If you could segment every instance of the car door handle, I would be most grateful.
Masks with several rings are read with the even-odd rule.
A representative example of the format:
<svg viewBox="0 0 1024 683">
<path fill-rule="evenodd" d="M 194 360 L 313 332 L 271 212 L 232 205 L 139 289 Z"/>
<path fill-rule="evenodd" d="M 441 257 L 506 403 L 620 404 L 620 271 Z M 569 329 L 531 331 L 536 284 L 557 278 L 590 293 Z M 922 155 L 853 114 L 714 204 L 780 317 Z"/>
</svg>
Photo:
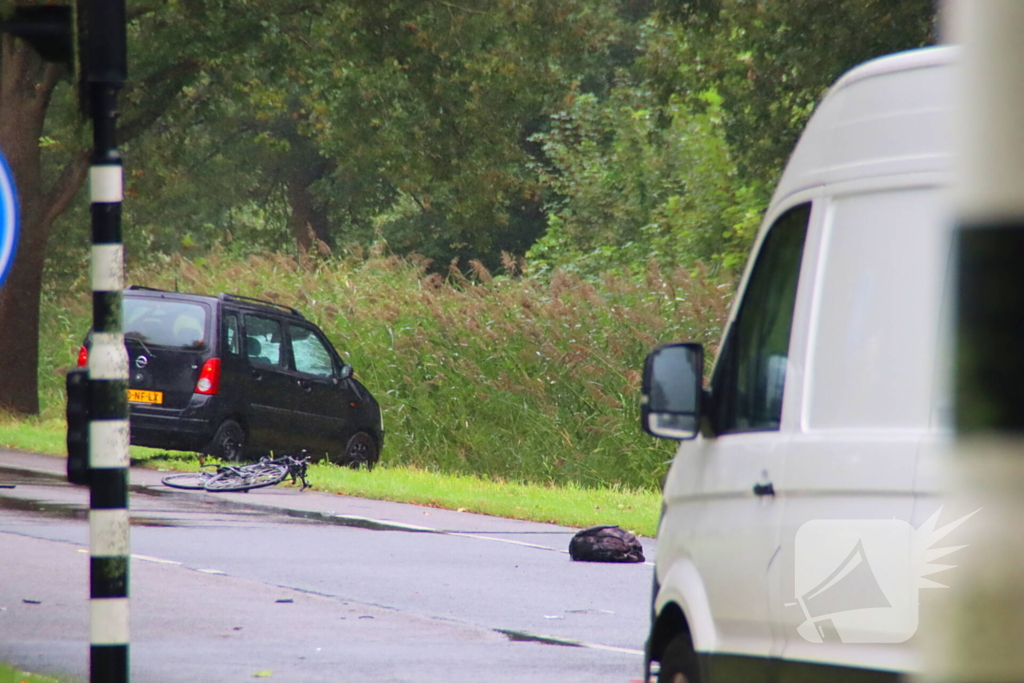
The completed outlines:
<svg viewBox="0 0 1024 683">
<path fill-rule="evenodd" d="M 253 378 L 257 381 L 261 381 L 262 379 L 262 373 L 256 370 L 253 370 L 252 373 Z"/>
<path fill-rule="evenodd" d="M 307 393 L 311 393 L 312 389 L 312 385 L 308 382 L 302 380 L 298 380 L 297 383 Z"/>
<path fill-rule="evenodd" d="M 775 496 L 774 488 L 772 483 L 770 482 L 764 484 L 755 484 L 753 487 L 753 493 L 757 496 L 767 496 L 765 495 Z"/>
</svg>

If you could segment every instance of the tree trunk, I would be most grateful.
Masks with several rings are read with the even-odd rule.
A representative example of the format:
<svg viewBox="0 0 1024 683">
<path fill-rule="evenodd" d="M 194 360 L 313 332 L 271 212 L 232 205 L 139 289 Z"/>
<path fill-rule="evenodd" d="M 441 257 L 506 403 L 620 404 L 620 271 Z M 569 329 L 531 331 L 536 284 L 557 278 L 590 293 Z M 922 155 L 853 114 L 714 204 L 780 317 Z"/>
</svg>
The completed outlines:
<svg viewBox="0 0 1024 683">
<path fill-rule="evenodd" d="M 75 157 L 50 189 L 43 188 L 40 139 L 50 98 L 60 75 L 61 67 L 44 62 L 34 50 L 21 40 L 4 35 L 0 39 L 0 145 L 13 175 L 20 208 L 20 238 L 13 264 L 6 281 L 0 289 L 0 362 L 3 368 L 0 384 L 0 409 L 26 414 L 38 414 L 38 375 L 39 306 L 44 258 L 54 219 L 65 210 L 83 183 L 88 167 L 88 158 L 85 152 Z"/>
<path fill-rule="evenodd" d="M 314 246 L 314 240 L 319 240 L 321 249 L 333 246 L 334 241 L 328 214 L 328 205 L 313 195 L 312 186 L 332 172 L 334 168 L 333 162 L 324 159 L 308 140 L 291 131 L 285 135 L 291 143 L 291 153 L 284 162 L 283 174 L 290 213 L 289 224 L 300 252 L 305 252 Z"/>
<path fill-rule="evenodd" d="M 304 174 L 288 178 L 286 189 L 291 212 L 289 223 L 300 252 L 305 252 L 312 248 L 315 239 L 326 245 L 332 238 L 326 208 L 318 203 L 310 190 L 311 181 Z"/>
</svg>

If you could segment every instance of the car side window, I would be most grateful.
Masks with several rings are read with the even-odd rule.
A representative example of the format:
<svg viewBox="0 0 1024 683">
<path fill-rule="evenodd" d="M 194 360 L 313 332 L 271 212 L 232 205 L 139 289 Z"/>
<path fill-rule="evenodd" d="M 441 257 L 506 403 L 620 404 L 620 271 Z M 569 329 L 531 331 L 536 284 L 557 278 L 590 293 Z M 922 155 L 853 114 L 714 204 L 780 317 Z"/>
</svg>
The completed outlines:
<svg viewBox="0 0 1024 683">
<path fill-rule="evenodd" d="M 333 377 L 334 367 L 331 353 L 325 344 L 313 330 L 307 327 L 289 324 L 288 327 L 295 370 L 302 373 L 325 377 Z"/>
<path fill-rule="evenodd" d="M 804 244 L 810 215 L 810 204 L 803 204 L 788 211 L 778 218 L 770 229 L 758 254 L 736 318 L 731 328 L 712 381 L 713 417 L 716 433 L 778 430 L 781 422 L 785 379 L 791 331 Z"/>
<path fill-rule="evenodd" d="M 230 313 L 224 313 L 222 318 L 223 342 L 224 353 L 228 355 L 236 356 L 240 355 L 241 351 L 238 316 L 231 311 Z"/>
<path fill-rule="evenodd" d="M 273 366 L 280 367 L 282 363 L 282 332 L 280 323 L 275 319 L 247 313 L 244 317 L 246 340 L 246 355 L 250 363 L 257 366 Z"/>
</svg>

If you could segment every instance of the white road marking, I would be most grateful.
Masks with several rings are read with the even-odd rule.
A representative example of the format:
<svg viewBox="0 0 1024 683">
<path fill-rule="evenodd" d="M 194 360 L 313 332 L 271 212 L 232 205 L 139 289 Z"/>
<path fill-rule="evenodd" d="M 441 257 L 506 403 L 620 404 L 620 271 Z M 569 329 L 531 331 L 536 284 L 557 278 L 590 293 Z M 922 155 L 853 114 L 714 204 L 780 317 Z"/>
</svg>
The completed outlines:
<svg viewBox="0 0 1024 683">
<path fill-rule="evenodd" d="M 173 565 L 181 565 L 181 562 L 148 556 L 135 554 L 133 554 L 130 556 L 134 559 L 150 562 L 162 564 Z"/>
<path fill-rule="evenodd" d="M 518 546 L 569 554 L 567 550 L 556 548 L 549 546 L 504 538 L 482 535 L 486 532 L 475 533 L 471 532 L 456 532 L 435 528 L 409 524 L 360 516 L 342 514 L 330 512 L 324 515 L 341 520 L 350 520 L 358 522 L 364 522 L 398 530 L 406 529 L 411 531 L 435 533 L 437 534 L 504 543 Z M 646 561 L 642 564 L 649 566 L 655 566 L 654 562 Z"/>
<path fill-rule="evenodd" d="M 182 562 L 170 560 L 149 556 L 137 554 L 132 554 L 129 556 L 133 559 L 162 564 L 182 566 Z M 91 551 L 83 548 L 78 548 L 75 552 L 87 554 Z"/>
<path fill-rule="evenodd" d="M 641 656 L 645 654 L 643 650 L 579 641 L 561 637 L 538 634 L 522 631 L 506 629 L 494 629 L 498 632 L 514 640 L 523 641 L 532 641 L 556 645 L 561 645 Z"/>
</svg>

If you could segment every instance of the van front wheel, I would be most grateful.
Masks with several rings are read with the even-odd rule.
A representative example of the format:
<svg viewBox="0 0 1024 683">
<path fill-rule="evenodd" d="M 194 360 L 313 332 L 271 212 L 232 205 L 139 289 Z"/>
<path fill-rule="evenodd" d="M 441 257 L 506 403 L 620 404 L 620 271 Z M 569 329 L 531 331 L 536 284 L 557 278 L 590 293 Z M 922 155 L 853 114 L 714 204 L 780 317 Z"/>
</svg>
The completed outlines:
<svg viewBox="0 0 1024 683">
<path fill-rule="evenodd" d="M 697 656 L 693 649 L 687 634 L 683 633 L 675 636 L 666 646 L 661 658 L 658 679 L 658 683 L 700 683 L 699 666 Z"/>
</svg>

